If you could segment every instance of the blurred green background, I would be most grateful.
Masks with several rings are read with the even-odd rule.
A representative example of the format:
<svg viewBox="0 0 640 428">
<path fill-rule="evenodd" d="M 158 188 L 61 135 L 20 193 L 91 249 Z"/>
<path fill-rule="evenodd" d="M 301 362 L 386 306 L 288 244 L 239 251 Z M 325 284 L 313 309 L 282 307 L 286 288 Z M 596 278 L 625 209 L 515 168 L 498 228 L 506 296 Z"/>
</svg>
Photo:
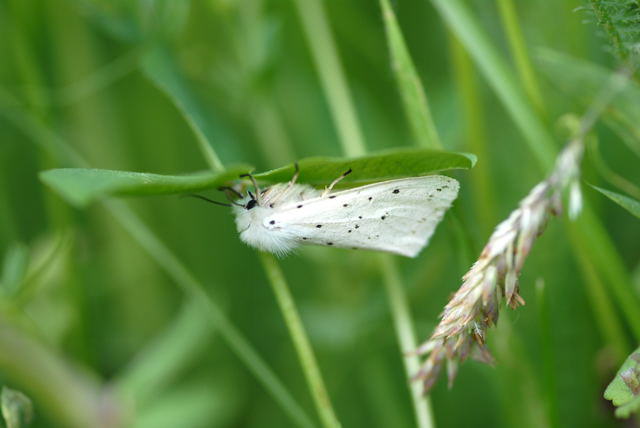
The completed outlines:
<svg viewBox="0 0 640 428">
<path fill-rule="evenodd" d="M 0 254 L 3 258 L 0 351 L 0 383 L 25 393 L 35 404 L 34 427 L 66 426 L 68 411 L 99 415 L 106 426 L 114 414 L 138 427 L 283 427 L 297 424 L 221 338 L 218 330 L 178 286 L 163 264 L 123 228 L 123 219 L 101 202 L 83 210 L 72 208 L 39 181 L 38 172 L 50 168 L 79 166 L 65 148 L 73 148 L 91 167 L 176 174 L 208 168 L 188 121 L 199 121 L 224 165 L 243 162 L 265 171 L 305 156 L 344 155 L 334 121 L 299 12 L 319 2 L 201 0 L 0 0 Z M 436 425 L 515 427 L 622 426 L 601 394 L 623 359 L 638 343 L 610 288 L 608 277 L 573 247 L 568 236 L 593 233 L 588 227 L 573 229 L 562 219 L 552 222 L 535 247 L 521 277 L 521 293 L 528 304 L 514 312 L 507 309 L 488 340 L 497 366 L 465 362 L 451 391 L 442 378 L 431 395 Z M 420 341 L 428 339 L 442 308 L 494 228 L 545 173 L 487 74 L 476 67 L 478 53 L 461 46 L 432 2 L 421 0 L 399 0 L 391 2 L 422 83 L 444 148 L 477 153 L 479 160 L 475 169 L 452 174 L 463 186 L 454 210 L 458 225 L 449 213 L 426 250 L 415 260 L 397 259 Z M 411 401 L 376 257 L 341 249 L 306 248 L 280 260 L 343 427 L 415 427 Z M 125 202 L 180 261 L 189 277 L 199 281 L 280 379 L 314 425 L 318 420 L 289 336 L 257 256 L 239 241 L 230 211 L 188 199 L 165 197 L 128 198 Z M 567 114 L 582 115 L 595 88 L 564 85 L 581 81 L 574 68 L 549 65 L 550 49 L 613 70 L 620 62 L 586 1 L 517 1 L 517 28 L 531 57 L 539 97 L 526 91 L 526 84 L 515 88 L 528 96 L 532 110 L 560 148 L 569 135 Z M 320 1 L 325 9 L 368 151 L 410 146 L 413 139 L 392 70 L 380 5 L 375 1 Z M 600 154 L 590 152 L 583 165 L 584 181 L 613 189 L 635 191 L 639 182 L 640 124 L 613 120 L 597 129 Z M 623 286 L 640 295 L 640 221 L 584 185 L 584 195 L 613 244 L 590 255 L 621 260 Z M 464 1 L 474 25 L 480 26 L 513 75 L 518 76 L 504 16 L 505 1 Z M 176 92 L 186 104 L 174 103 Z"/>
</svg>

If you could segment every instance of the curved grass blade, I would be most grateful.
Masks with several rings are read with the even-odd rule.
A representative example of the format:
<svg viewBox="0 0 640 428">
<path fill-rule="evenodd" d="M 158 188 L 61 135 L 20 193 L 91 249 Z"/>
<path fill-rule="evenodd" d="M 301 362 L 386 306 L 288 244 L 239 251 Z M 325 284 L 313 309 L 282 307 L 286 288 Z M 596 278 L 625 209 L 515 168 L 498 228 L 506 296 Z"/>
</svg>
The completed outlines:
<svg viewBox="0 0 640 428">
<path fill-rule="evenodd" d="M 592 185 L 591 187 L 600 192 L 635 216 L 640 218 L 640 201 L 634 199 L 624 195 L 605 189 Z"/>
<path fill-rule="evenodd" d="M 213 188 L 217 187 L 232 180 L 237 179 L 239 175 L 250 171 L 251 167 L 243 165 L 231 167 L 220 173 L 204 172 L 187 175 L 166 175 L 136 172 L 81 168 L 68 168 L 48 170 L 41 173 L 39 178 L 55 190 L 66 200 L 75 206 L 82 207 L 94 201 L 110 196 L 130 196 L 153 195 L 176 194 Z"/>
<path fill-rule="evenodd" d="M 428 175 L 436 172 L 457 169 L 468 169 L 474 166 L 476 159 L 474 154 L 420 149 L 406 149 L 386 152 L 354 158 L 311 157 L 302 159 L 298 162 L 300 170 L 299 181 L 318 186 L 328 184 L 347 170 L 352 168 L 352 173 L 341 180 L 337 187 L 348 187 L 353 185 L 406 177 Z M 281 182 L 288 181 L 294 173 L 294 165 L 290 165 L 254 175 L 263 182 Z"/>
</svg>

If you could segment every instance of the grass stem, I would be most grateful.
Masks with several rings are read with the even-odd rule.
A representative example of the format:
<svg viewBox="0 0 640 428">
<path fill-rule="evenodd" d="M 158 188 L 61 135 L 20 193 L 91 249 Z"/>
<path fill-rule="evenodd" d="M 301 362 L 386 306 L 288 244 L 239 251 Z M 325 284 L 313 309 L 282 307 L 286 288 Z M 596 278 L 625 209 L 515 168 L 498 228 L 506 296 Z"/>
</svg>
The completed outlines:
<svg viewBox="0 0 640 428">
<path fill-rule="evenodd" d="M 538 112 L 544 116 L 545 109 L 538 82 L 534 71 L 531 62 L 521 30 L 522 27 L 518 21 L 516 9 L 512 0 L 497 0 L 502 21 L 510 47 L 510 49 L 515 61 L 515 65 L 524 89 L 531 102 Z"/>
<path fill-rule="evenodd" d="M 273 290 L 291 337 L 308 384 L 318 413 L 324 427 L 339 427 L 340 425 L 334 411 L 312 348 L 301 320 L 282 270 L 272 254 L 260 251 L 260 259 Z"/>
<path fill-rule="evenodd" d="M 412 378 L 418 371 L 420 367 L 420 362 L 417 356 L 409 353 L 417 348 L 417 344 L 407 297 L 397 265 L 391 256 L 382 253 L 380 257 L 381 268 L 383 275 L 383 281 L 391 308 L 391 312 L 404 366 L 408 378 Z M 411 382 L 410 390 L 418 428 L 429 428 L 435 426 L 429 400 L 422 393 L 422 386 L 420 382 Z"/>
<path fill-rule="evenodd" d="M 317 68 L 323 82 L 323 87 L 330 106 L 334 121 L 340 135 L 344 153 L 348 156 L 358 156 L 366 154 L 366 148 L 350 95 L 327 20 L 321 4 L 318 0 L 296 0 L 296 2 Z M 395 262 L 391 256 L 384 255 L 383 278 L 390 303 L 392 315 L 396 323 L 396 332 L 402 353 L 415 348 L 416 341 L 405 293 L 400 281 Z M 423 396 L 418 385 L 412 384 L 410 388 L 418 426 L 424 428 L 433 427 L 433 418 L 428 398 Z M 406 357 L 405 363 L 409 377 L 416 373 L 419 366 L 419 356 Z M 439 139 L 429 139 L 431 145 L 438 144 Z M 430 132 L 435 133 L 435 126 L 431 126 Z M 411 81 L 416 82 L 417 76 Z M 411 91 L 418 87 L 412 86 Z"/>
<path fill-rule="evenodd" d="M 366 151 L 364 140 L 358 121 L 350 90 L 345 77 L 323 4 L 322 0 L 294 0 L 310 45 L 312 54 L 330 109 L 334 121 L 346 156 L 362 156 Z"/>
<path fill-rule="evenodd" d="M 176 283 L 185 293 L 199 303 L 200 307 L 231 349 L 263 385 L 281 407 L 298 426 L 309 427 L 314 426 L 309 417 L 285 387 L 280 380 L 243 335 L 206 292 L 203 286 L 182 263 L 143 222 L 140 218 L 123 203 L 115 201 L 105 203 L 107 208 L 120 224 Z M 89 167 L 88 162 L 64 141 L 27 111 L 22 109 L 6 94 L 0 91 L 0 113 L 46 151 L 57 157 L 60 164 Z"/>
</svg>

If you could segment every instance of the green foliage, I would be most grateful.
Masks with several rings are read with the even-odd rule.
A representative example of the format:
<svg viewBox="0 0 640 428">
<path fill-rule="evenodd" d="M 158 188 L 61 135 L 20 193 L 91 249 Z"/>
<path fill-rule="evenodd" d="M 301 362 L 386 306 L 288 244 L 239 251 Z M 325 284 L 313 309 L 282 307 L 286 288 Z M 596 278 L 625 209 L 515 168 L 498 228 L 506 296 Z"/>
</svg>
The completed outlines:
<svg viewBox="0 0 640 428">
<path fill-rule="evenodd" d="M 634 199 L 616 192 L 615 192 L 595 186 L 591 186 L 595 189 L 600 192 L 635 216 L 640 218 L 640 202 Z"/>
<path fill-rule="evenodd" d="M 608 386 L 604 393 L 605 398 L 612 401 L 617 408 L 615 412 L 616 416 L 623 418 L 627 418 L 640 409 L 640 347 L 630 355 L 618 371 L 615 377 Z"/>
<path fill-rule="evenodd" d="M 619 60 L 627 60 L 631 56 L 638 53 L 638 47 L 640 43 L 640 6 L 636 0 L 589 0 L 589 6 L 584 8 L 591 13 L 596 23 L 600 28 L 602 33 L 608 42 L 608 50 L 612 52 Z"/>
<path fill-rule="evenodd" d="M 252 171 L 248 166 L 233 166 L 220 173 L 204 172 L 182 176 L 94 169 L 70 168 L 45 171 L 40 174 L 41 179 L 55 190 L 71 204 L 81 207 L 107 196 L 132 196 L 178 194 L 216 188 L 238 179 L 239 175 Z M 326 185 L 350 168 L 355 171 L 339 183 L 342 187 L 359 184 L 404 177 L 424 175 L 440 171 L 471 168 L 475 162 L 475 157 L 471 154 L 423 150 L 392 151 L 386 154 L 372 155 L 353 159 L 335 158 L 306 158 L 299 161 L 301 171 L 299 181 L 318 186 Z M 254 175 L 261 181 L 267 183 L 284 182 L 290 180 L 295 168 L 291 165 Z"/>
<path fill-rule="evenodd" d="M 116 195 L 120 196 L 177 194 L 206 189 L 215 188 L 235 179 L 241 174 L 249 172 L 251 168 L 244 166 L 234 166 L 220 173 L 205 172 L 188 175 L 176 176 L 134 172 L 93 169 L 75 168 L 56 169 L 42 172 L 40 176 L 43 181 L 54 189 L 71 204 L 78 206 L 85 206 L 91 202 L 109 195 Z"/>
<path fill-rule="evenodd" d="M 320 422 L 298 358 L 258 257 L 239 241 L 230 213 L 170 197 L 112 199 L 119 196 L 177 194 L 215 187 L 254 167 L 262 185 L 290 180 L 295 159 L 300 159 L 301 181 L 322 187 L 349 168 L 355 171 L 339 185 L 348 186 L 399 177 L 451 171 L 461 183 L 460 197 L 418 259 L 390 259 L 346 250 L 309 247 L 275 262 L 291 295 L 282 305 L 295 305 L 338 421 L 346 427 L 428 426 L 431 416 L 437 427 L 470 426 L 516 427 L 617 426 L 612 409 L 601 404 L 602 387 L 637 342 L 639 291 L 628 272 L 640 272 L 640 229 L 637 219 L 597 195 L 586 195 L 586 211 L 574 223 L 552 220 L 532 248 L 518 285 L 527 305 L 514 313 L 503 310 L 498 328 L 486 336 L 497 363 L 494 368 L 465 362 L 452 389 L 440 382 L 432 392 L 433 409 L 415 413 L 405 369 L 410 349 L 398 312 L 420 342 L 430 335 L 442 309 L 495 227 L 548 172 L 567 133 L 557 131 L 567 113 L 580 117 L 620 63 L 603 54 L 599 30 L 609 39 L 606 26 L 586 25 L 576 6 L 590 1 L 517 2 L 510 0 L 299 1 L 47 0 L 38 3 L 12 0 L 0 4 L 0 287 L 0 382 L 27 393 L 37 412 L 31 428 L 100 426 L 107 419 L 112 426 L 175 426 L 312 427 Z M 640 91 L 636 79 L 615 99 L 594 131 L 604 169 L 593 155 L 583 160 L 584 180 L 639 199 L 631 190 L 640 180 Z M 631 54 L 637 35 L 635 0 L 602 1 L 621 43 L 606 42 Z M 446 152 L 419 151 L 435 133 Z M 532 48 L 546 46 L 538 61 L 527 61 Z M 71 209 L 105 199 L 98 209 Z M 543 277 L 545 286 L 535 297 L 533 284 Z M 467 174 L 475 160 L 462 152 L 476 152 L 479 165 Z M 131 173 L 117 170 L 167 172 L 174 175 Z M 211 170 L 187 176 L 178 172 Z"/>
<path fill-rule="evenodd" d="M 472 168 L 475 163 L 475 156 L 471 154 L 419 149 L 396 150 L 354 158 L 338 158 L 316 157 L 302 159 L 298 162 L 300 170 L 300 182 L 306 183 L 316 186 L 320 186 L 328 184 L 350 168 L 353 172 L 338 183 L 338 187 L 348 187 L 368 183 L 405 177 L 426 175 L 448 170 Z M 255 175 L 258 179 L 269 183 L 289 181 L 294 172 L 293 164 Z"/>
</svg>

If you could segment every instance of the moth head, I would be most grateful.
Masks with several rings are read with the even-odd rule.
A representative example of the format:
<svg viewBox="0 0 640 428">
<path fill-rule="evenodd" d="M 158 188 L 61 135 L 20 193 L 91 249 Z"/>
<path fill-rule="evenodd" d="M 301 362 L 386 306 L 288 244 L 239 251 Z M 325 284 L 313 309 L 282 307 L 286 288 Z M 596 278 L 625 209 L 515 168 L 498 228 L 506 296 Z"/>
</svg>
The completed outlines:
<svg viewBox="0 0 640 428">
<path fill-rule="evenodd" d="M 250 210 L 254 208 L 259 205 L 258 202 L 258 201 L 255 197 L 251 192 L 248 192 L 250 196 L 250 198 L 244 206 L 244 207 L 246 210 Z"/>
</svg>

